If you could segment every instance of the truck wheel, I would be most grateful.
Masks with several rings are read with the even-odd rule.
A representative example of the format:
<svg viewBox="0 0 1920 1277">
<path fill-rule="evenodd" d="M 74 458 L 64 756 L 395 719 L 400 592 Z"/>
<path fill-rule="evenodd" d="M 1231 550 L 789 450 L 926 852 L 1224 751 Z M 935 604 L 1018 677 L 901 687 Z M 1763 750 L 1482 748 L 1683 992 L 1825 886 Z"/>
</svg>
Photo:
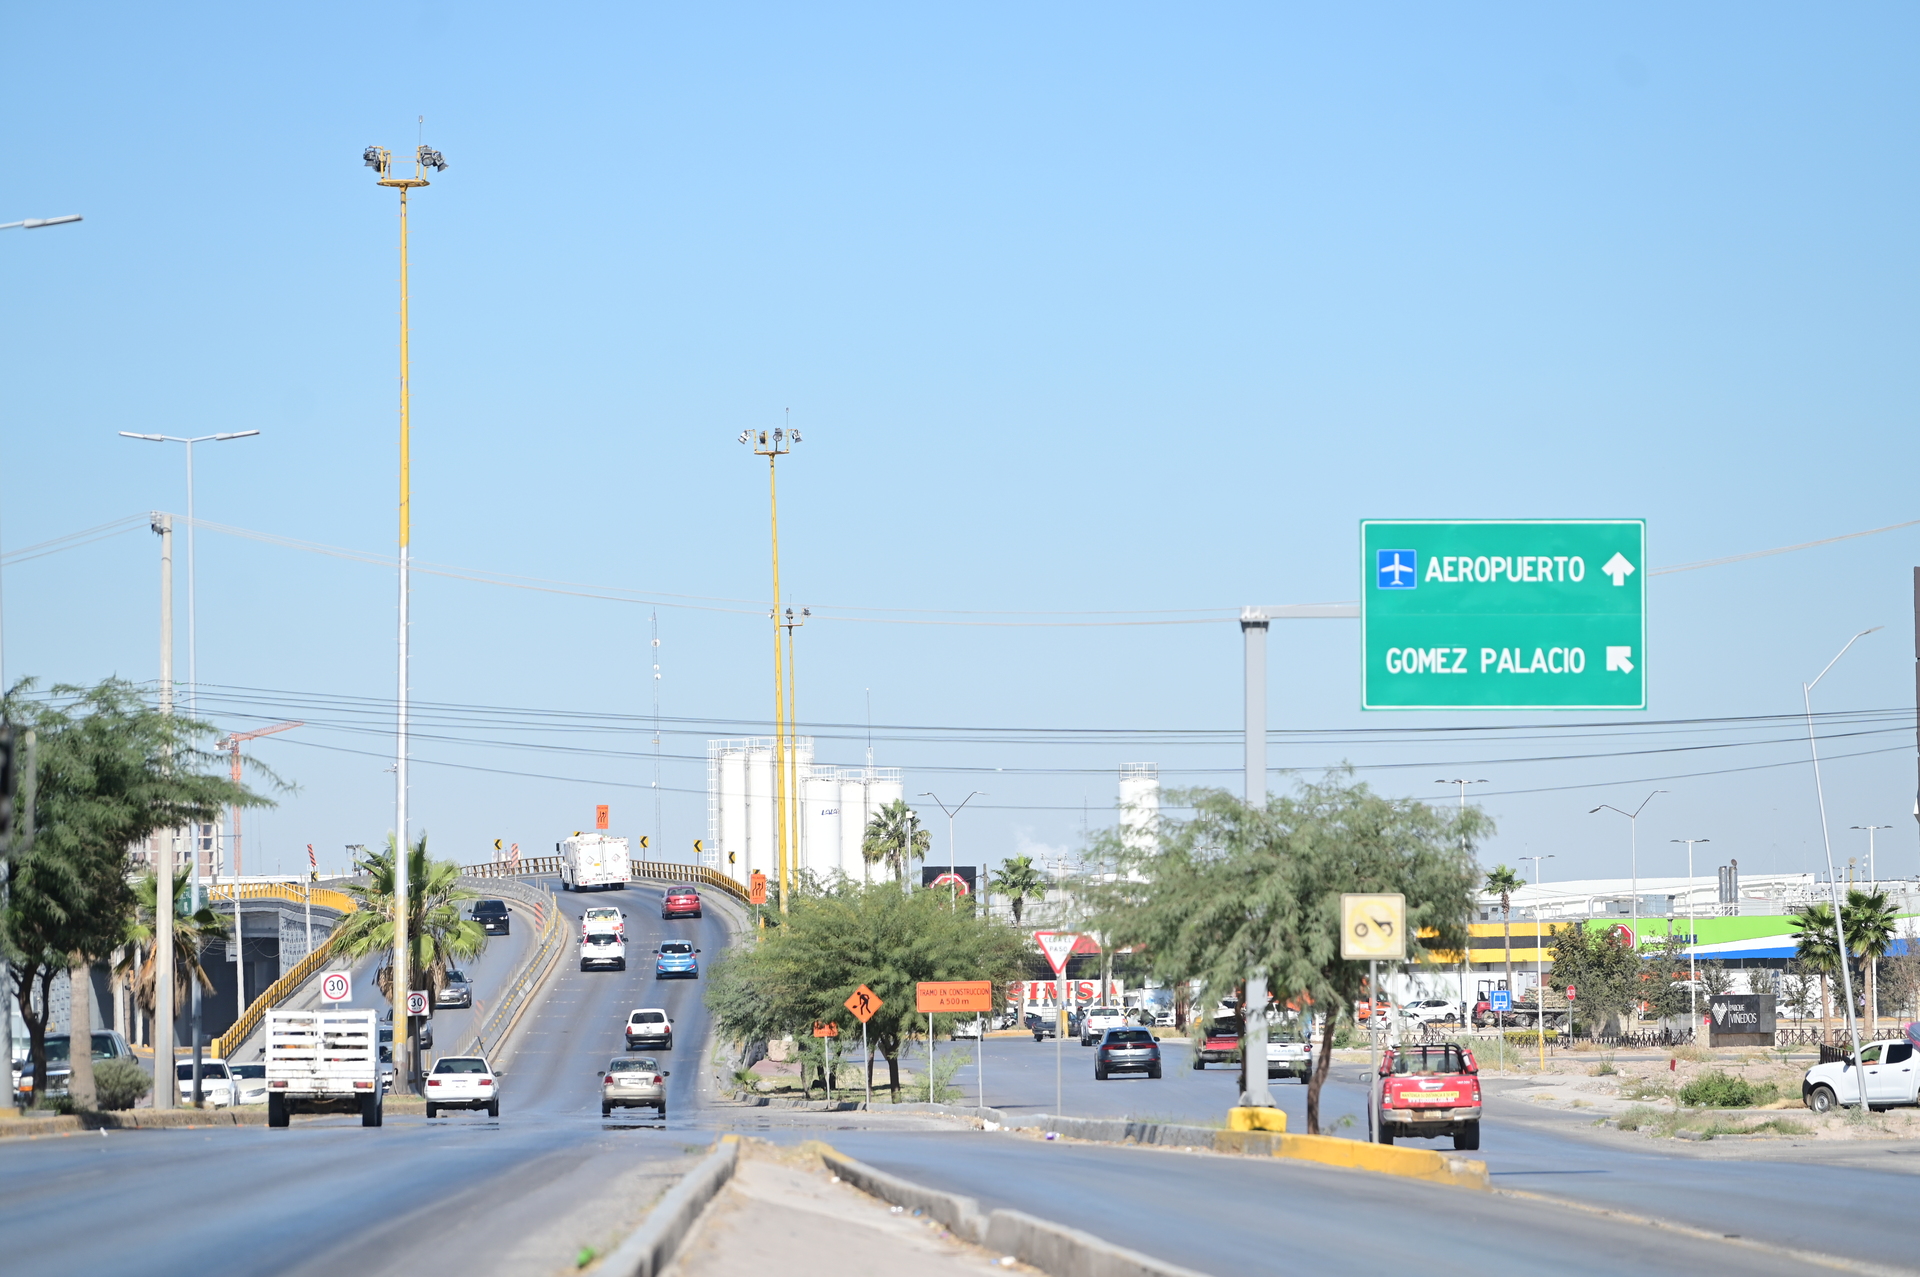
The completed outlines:
<svg viewBox="0 0 1920 1277">
<path fill-rule="evenodd" d="M 267 1105 L 267 1126 L 283 1128 L 289 1126 L 289 1116 L 285 1096 L 269 1095 Z"/>
<path fill-rule="evenodd" d="M 1035 1041 L 1038 1043 L 1042 1041 L 1042 1035 L 1040 1032 L 1036 1031 L 1033 1035 Z"/>
<path fill-rule="evenodd" d="M 1458 1151 L 1477 1151 L 1480 1146 L 1480 1123 L 1476 1120 L 1459 1127 L 1454 1136 L 1454 1148 Z"/>
<path fill-rule="evenodd" d="M 1198 1071 L 1204 1069 L 1204 1060 L 1200 1054 L 1196 1053 L 1193 1058 L 1191 1066 L 1194 1070 Z"/>
<path fill-rule="evenodd" d="M 1831 1088 L 1823 1084 L 1814 1088 L 1808 1097 L 1806 1102 L 1809 1109 L 1817 1114 L 1822 1114 L 1832 1111 L 1837 1105 L 1837 1098 Z"/>
<path fill-rule="evenodd" d="M 377 1095 L 364 1095 L 360 1098 L 362 1127 L 378 1127 L 382 1125 L 383 1113 L 381 1098 Z"/>
<path fill-rule="evenodd" d="M 1377 1131 L 1376 1140 L 1381 1145 L 1393 1145 L 1395 1136 L 1391 1129 L 1381 1123 Z"/>
</svg>

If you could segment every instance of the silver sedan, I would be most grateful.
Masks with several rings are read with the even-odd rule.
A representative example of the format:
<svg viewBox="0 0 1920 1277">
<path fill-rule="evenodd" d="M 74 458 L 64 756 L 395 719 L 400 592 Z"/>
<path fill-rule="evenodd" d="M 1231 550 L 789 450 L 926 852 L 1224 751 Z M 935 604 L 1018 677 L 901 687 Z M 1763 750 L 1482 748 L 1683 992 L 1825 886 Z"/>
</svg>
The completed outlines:
<svg viewBox="0 0 1920 1277">
<path fill-rule="evenodd" d="M 602 1079 L 602 1117 L 609 1117 L 615 1108 L 654 1108 L 660 1120 L 664 1121 L 667 1113 L 665 1081 L 671 1072 L 660 1069 L 658 1060 L 650 1057 L 623 1056 L 611 1060 Z"/>
</svg>

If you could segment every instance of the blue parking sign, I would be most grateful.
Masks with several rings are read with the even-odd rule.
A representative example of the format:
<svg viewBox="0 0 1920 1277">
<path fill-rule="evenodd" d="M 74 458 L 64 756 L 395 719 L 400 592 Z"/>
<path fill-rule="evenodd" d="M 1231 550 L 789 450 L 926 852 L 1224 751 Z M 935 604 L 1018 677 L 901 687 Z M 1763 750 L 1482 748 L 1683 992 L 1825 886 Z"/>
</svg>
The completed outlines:
<svg viewBox="0 0 1920 1277">
<path fill-rule="evenodd" d="M 1511 993 L 1506 990 L 1496 990 L 1491 993 L 1490 1004 L 1493 1011 L 1504 1014 L 1511 1010 Z"/>
<path fill-rule="evenodd" d="M 1410 549 L 1381 549 L 1376 551 L 1377 588 L 1385 590 L 1411 590 L 1416 588 L 1418 583 L 1417 559 L 1418 551 Z"/>
</svg>

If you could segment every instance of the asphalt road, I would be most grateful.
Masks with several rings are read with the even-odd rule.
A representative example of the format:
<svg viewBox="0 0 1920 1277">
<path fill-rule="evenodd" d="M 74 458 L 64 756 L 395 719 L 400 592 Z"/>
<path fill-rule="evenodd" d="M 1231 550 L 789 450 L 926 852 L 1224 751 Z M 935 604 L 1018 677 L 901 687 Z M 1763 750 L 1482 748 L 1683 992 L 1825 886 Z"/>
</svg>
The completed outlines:
<svg viewBox="0 0 1920 1277">
<path fill-rule="evenodd" d="M 622 1049 L 621 1025 L 634 1006 L 664 1006 L 679 1028 L 668 1094 L 674 1126 L 682 1126 L 707 1041 L 698 980 L 655 983 L 645 952 L 663 936 L 692 939 L 709 959 L 726 945 L 730 925 L 717 910 L 700 920 L 662 921 L 658 915 L 659 888 L 639 885 L 625 892 L 559 896 L 575 919 L 588 904 L 622 903 L 638 950 L 628 971 L 583 973 L 565 956 L 542 1001 L 525 1016 L 506 1057 L 501 1119 L 462 1113 L 435 1120 L 390 1114 L 382 1128 L 369 1130 L 346 1118 L 297 1122 L 291 1129 L 242 1128 L 128 1132 L 0 1143 L 0 1228 L 9 1275 L 117 1270 L 132 1262 L 155 1275 L 354 1272 L 550 1273 L 570 1266 L 581 1245 L 604 1247 L 711 1141 L 705 1130 L 690 1140 L 636 1119 L 601 1121 L 598 1104 L 600 1069 Z"/>
</svg>

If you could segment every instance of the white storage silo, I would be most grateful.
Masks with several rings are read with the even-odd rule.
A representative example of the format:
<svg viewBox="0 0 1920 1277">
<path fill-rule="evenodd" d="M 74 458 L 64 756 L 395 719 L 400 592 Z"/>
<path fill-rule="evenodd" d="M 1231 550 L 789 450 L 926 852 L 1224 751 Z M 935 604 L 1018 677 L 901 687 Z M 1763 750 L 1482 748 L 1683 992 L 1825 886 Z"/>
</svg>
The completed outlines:
<svg viewBox="0 0 1920 1277">
<path fill-rule="evenodd" d="M 1133 763 L 1121 765 L 1119 780 L 1120 825 L 1123 844 L 1131 851 L 1151 852 L 1156 846 L 1155 829 L 1158 811 L 1159 787 L 1156 763 Z"/>
</svg>

